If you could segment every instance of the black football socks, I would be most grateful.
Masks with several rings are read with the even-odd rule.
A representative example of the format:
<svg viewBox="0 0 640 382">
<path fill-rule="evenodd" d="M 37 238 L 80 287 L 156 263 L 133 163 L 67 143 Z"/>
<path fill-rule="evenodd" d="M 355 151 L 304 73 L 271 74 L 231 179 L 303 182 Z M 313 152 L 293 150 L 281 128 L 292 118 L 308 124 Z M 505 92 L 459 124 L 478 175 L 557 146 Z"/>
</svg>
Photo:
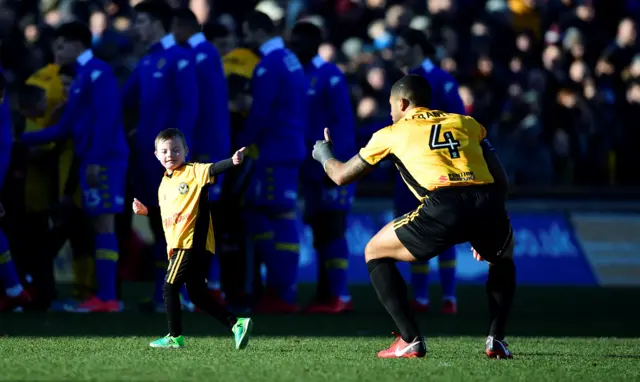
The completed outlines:
<svg viewBox="0 0 640 382">
<path fill-rule="evenodd" d="M 512 258 L 507 258 L 495 264 L 490 264 L 486 286 L 490 318 L 490 326 L 488 335 L 500 340 L 504 339 L 506 324 L 511 308 L 515 292 L 516 284 L 516 276 L 515 265 Z"/>
<path fill-rule="evenodd" d="M 396 323 L 403 340 L 408 343 L 412 342 L 415 338 L 420 336 L 419 330 L 409 304 L 407 286 L 396 266 L 395 260 L 385 258 L 372 260 L 367 262 L 367 266 L 373 286 L 376 291 L 380 301 Z"/>
</svg>

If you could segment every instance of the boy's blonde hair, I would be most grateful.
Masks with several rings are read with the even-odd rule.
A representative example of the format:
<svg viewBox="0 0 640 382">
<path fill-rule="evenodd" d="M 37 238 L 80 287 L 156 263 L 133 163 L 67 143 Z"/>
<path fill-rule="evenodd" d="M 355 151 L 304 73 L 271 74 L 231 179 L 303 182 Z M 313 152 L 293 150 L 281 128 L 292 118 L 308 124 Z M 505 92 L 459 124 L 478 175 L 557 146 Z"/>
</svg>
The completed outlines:
<svg viewBox="0 0 640 382">
<path fill-rule="evenodd" d="M 174 139 L 180 139 L 183 144 L 185 149 L 187 148 L 186 140 L 184 135 L 179 129 L 175 128 L 169 128 L 160 132 L 157 136 L 155 140 L 154 147 L 155 149 L 159 143 L 167 140 Z"/>
</svg>

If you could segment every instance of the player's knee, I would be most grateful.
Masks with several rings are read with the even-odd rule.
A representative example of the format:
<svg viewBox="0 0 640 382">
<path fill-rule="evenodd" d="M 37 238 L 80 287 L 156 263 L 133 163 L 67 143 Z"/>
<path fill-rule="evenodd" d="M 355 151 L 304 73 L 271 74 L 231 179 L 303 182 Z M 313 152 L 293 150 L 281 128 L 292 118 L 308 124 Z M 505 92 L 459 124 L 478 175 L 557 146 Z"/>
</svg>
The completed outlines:
<svg viewBox="0 0 640 382">
<path fill-rule="evenodd" d="M 365 259 L 367 263 L 373 260 L 379 259 L 380 258 L 379 253 L 380 255 L 380 252 L 376 243 L 375 240 L 370 240 L 367 244 L 364 251 Z"/>
<path fill-rule="evenodd" d="M 344 238 L 346 230 L 346 213 L 339 211 L 332 211 L 323 214 L 313 221 L 312 227 L 314 238 L 314 247 L 319 248 L 332 242 L 333 241 Z"/>
<path fill-rule="evenodd" d="M 99 215 L 92 218 L 92 223 L 95 233 L 100 234 L 115 233 L 115 214 L 102 214 L 104 215 Z"/>
</svg>

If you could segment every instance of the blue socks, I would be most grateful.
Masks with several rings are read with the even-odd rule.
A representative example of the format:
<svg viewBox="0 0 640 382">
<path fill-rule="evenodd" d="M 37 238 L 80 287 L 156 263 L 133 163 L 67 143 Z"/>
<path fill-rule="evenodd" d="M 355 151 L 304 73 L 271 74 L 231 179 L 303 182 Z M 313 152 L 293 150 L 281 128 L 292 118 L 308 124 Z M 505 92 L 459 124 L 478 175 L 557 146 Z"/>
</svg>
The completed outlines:
<svg viewBox="0 0 640 382">
<path fill-rule="evenodd" d="M 411 273 L 411 283 L 413 295 L 414 300 L 424 305 L 429 303 L 429 293 L 428 289 L 429 285 L 429 261 L 425 262 L 416 262 L 412 263 L 410 267 Z"/>
<path fill-rule="evenodd" d="M 350 298 L 348 287 L 348 276 L 347 278 L 349 252 L 347 243 L 345 238 L 340 238 L 323 245 L 317 249 L 321 260 L 327 270 L 327 274 L 331 295 L 342 299 L 348 301 Z"/>
<path fill-rule="evenodd" d="M 296 300 L 296 291 L 300 244 L 300 240 L 296 218 L 286 217 L 276 217 L 271 220 L 274 234 L 274 245 L 265 258 L 265 264 L 267 267 L 267 286 L 273 288 L 279 297 L 288 304 L 295 304 Z"/>
<path fill-rule="evenodd" d="M 440 280 L 442 289 L 443 299 L 455 302 L 456 298 L 456 274 L 455 270 L 456 264 L 456 252 L 454 246 L 438 256 L 438 260 Z M 416 262 L 411 264 L 411 282 L 414 299 L 422 304 L 428 304 L 429 300 L 429 261 L 425 262 Z"/>
<path fill-rule="evenodd" d="M 118 256 L 118 242 L 115 233 L 104 233 L 95 235 L 96 255 L 96 265 L 95 263 L 98 290 L 97 297 L 103 301 L 110 301 L 116 299 L 116 285 Z"/>
<path fill-rule="evenodd" d="M 456 301 L 456 252 L 454 246 L 445 252 L 438 256 L 440 281 L 442 288 L 443 300 Z"/>
<path fill-rule="evenodd" d="M 7 297 L 14 297 L 18 295 L 22 292 L 22 286 L 11 256 L 8 240 L 2 231 L 0 231 L 0 279 L 6 291 Z"/>
</svg>

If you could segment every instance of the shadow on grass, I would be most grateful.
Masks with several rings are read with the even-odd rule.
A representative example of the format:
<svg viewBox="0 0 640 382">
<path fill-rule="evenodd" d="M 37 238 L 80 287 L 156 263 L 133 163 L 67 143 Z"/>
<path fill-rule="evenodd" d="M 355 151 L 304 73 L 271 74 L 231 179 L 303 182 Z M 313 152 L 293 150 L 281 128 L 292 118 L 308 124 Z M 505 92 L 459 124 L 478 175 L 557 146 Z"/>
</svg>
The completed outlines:
<svg viewBox="0 0 640 382">
<path fill-rule="evenodd" d="M 640 308 L 631 302 L 637 297 L 638 289 L 576 288 L 542 288 L 522 287 L 518 290 L 508 328 L 508 336 L 547 337 L 640 337 Z M 35 313 L 13 313 L 0 315 L 0 335 L 33 337 L 38 336 L 104 337 L 123 336 L 156 337 L 167 333 L 165 317 L 161 314 L 145 314 L 134 312 L 105 314 Z M 393 322 L 382 308 L 371 288 L 367 287 L 352 287 L 355 312 L 337 316 L 293 315 L 255 315 L 254 336 L 289 337 L 351 337 L 390 336 L 390 332 L 396 330 Z M 458 289 L 459 313 L 456 317 L 439 314 L 439 294 L 436 288 L 432 291 L 434 313 L 417 315 L 419 323 L 428 337 L 449 336 L 471 336 L 480 337 L 485 335 L 488 317 L 485 304 L 484 286 L 461 285 Z M 183 324 L 186 336 L 229 336 L 229 332 L 216 320 L 201 313 L 185 313 Z M 128 305 L 134 306 L 140 293 L 131 287 L 126 287 L 124 298 Z M 301 287 L 301 301 L 307 301 L 313 290 Z"/>
</svg>

